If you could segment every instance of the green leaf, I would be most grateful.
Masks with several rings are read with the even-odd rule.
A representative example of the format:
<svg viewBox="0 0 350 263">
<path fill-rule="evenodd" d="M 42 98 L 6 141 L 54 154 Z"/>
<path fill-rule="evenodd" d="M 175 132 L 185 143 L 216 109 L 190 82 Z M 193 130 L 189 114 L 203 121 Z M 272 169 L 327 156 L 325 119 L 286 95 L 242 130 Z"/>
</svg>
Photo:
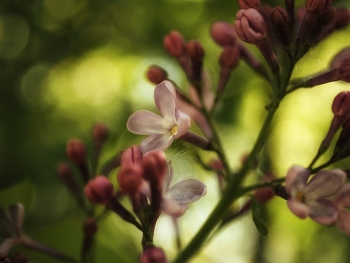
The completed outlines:
<svg viewBox="0 0 350 263">
<path fill-rule="evenodd" d="M 252 217 L 256 227 L 261 236 L 267 236 L 269 232 L 268 228 L 266 224 L 260 217 L 258 211 L 258 204 L 259 206 L 257 199 L 254 197 L 256 196 L 251 196 L 252 206 Z"/>
</svg>

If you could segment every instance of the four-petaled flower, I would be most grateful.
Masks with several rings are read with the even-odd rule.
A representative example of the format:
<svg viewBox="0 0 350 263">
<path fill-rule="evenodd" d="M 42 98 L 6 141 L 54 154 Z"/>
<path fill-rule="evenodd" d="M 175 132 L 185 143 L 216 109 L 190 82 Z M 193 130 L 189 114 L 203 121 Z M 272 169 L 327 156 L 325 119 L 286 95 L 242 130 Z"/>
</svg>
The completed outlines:
<svg viewBox="0 0 350 263">
<path fill-rule="evenodd" d="M 350 184 L 348 183 L 346 184 L 345 184 L 343 188 L 337 195 L 334 199 L 334 203 L 336 206 L 338 211 L 338 215 L 336 223 L 337 227 L 349 236 L 350 236 L 350 210 L 349 212 L 350 204 Z"/>
<path fill-rule="evenodd" d="M 161 205 L 161 209 L 167 214 L 174 217 L 181 217 L 185 213 L 188 208 L 188 204 L 192 203 L 198 200 L 206 194 L 207 190 L 206 185 L 198 180 L 194 179 L 189 179 L 181 181 L 170 187 L 171 182 L 173 178 L 173 170 L 171 166 L 172 165 L 168 165 L 167 173 L 165 178 L 163 182 L 163 193 Z M 144 184 L 141 191 L 150 198 L 151 192 L 148 184 Z"/>
<path fill-rule="evenodd" d="M 328 171 L 324 170 L 317 172 L 313 178 L 307 182 L 310 175 L 310 171 L 302 167 L 294 166 L 288 171 L 286 178 L 286 191 L 292 197 L 288 200 L 287 204 L 290 210 L 297 216 L 301 218 L 306 218 L 308 216 L 317 222 L 324 225 L 331 225 L 337 220 L 337 210 L 334 204 L 329 200 L 325 198 L 336 194 L 342 187 L 346 179 L 346 175 L 342 170 L 338 169 Z"/>
<path fill-rule="evenodd" d="M 136 112 L 131 115 L 127 123 L 127 128 L 132 132 L 136 134 L 147 135 L 151 135 L 143 140 L 140 145 L 140 148 L 143 153 L 153 150 L 164 150 L 171 144 L 173 140 L 185 134 L 188 130 L 191 124 L 191 120 L 189 116 L 179 110 L 176 101 L 176 93 L 175 88 L 171 82 L 167 81 L 164 81 L 155 87 L 154 96 L 154 100 L 159 111 L 163 117 L 146 110 L 141 110 Z"/>
</svg>

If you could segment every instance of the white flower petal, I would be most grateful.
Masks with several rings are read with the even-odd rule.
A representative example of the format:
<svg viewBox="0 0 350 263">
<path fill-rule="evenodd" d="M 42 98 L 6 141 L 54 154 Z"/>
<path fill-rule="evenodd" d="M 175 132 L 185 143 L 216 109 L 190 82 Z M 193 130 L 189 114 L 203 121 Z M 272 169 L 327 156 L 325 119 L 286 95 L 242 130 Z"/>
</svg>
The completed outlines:
<svg viewBox="0 0 350 263">
<path fill-rule="evenodd" d="M 188 204 L 196 201 L 206 194 L 207 189 L 205 185 L 201 182 L 195 179 L 189 179 L 180 182 L 171 187 L 166 193 L 167 196 L 172 199 L 181 204 Z"/>
<path fill-rule="evenodd" d="M 140 147 L 141 151 L 143 154 L 150 151 L 155 150 L 159 150 L 163 151 L 167 148 L 168 148 L 171 143 L 173 140 L 174 139 L 172 135 L 156 134 L 152 135 L 151 135 L 145 139 L 140 143 Z"/>
<path fill-rule="evenodd" d="M 303 191 L 307 199 L 312 199 L 316 200 L 316 199 L 333 195 L 339 191 L 345 182 L 346 176 L 345 172 L 339 169 L 333 170 L 322 170 L 317 173 L 309 182 Z"/>
<path fill-rule="evenodd" d="M 334 200 L 334 202 L 337 206 L 341 208 L 344 207 L 350 207 L 350 183 L 348 183 L 344 185 L 342 189 L 337 195 Z"/>
<path fill-rule="evenodd" d="M 166 177 L 165 178 L 163 184 L 163 193 L 165 193 L 169 188 L 174 175 L 174 173 L 173 169 L 170 164 L 168 164 Z"/>
<path fill-rule="evenodd" d="M 310 208 L 305 204 L 296 200 L 297 199 L 292 198 L 287 201 L 287 204 L 289 208 L 292 212 L 294 214 L 300 218 L 304 219 L 309 216 L 310 210 Z"/>
<path fill-rule="evenodd" d="M 140 110 L 132 114 L 129 118 L 127 122 L 127 127 L 130 132 L 137 134 L 145 135 L 160 134 L 170 133 L 170 131 L 174 125 L 176 125 L 175 121 L 173 124 L 159 116 L 149 111 L 144 110 Z"/>
<path fill-rule="evenodd" d="M 176 98 L 176 96 L 175 89 L 170 81 L 164 81 L 158 85 L 157 86 L 154 91 L 154 99 L 157 107 L 162 116 L 166 119 L 172 120 L 175 121 Z"/>
<path fill-rule="evenodd" d="M 176 134 L 175 137 L 176 138 L 180 137 L 186 133 L 191 125 L 191 117 L 186 114 L 182 112 L 178 109 L 177 108 L 176 113 L 177 117 L 176 115 L 178 125 L 178 129 Z"/>
<path fill-rule="evenodd" d="M 163 197 L 161 209 L 167 214 L 174 217 L 179 217 L 183 215 L 186 211 L 189 208 L 187 207 L 189 206 L 180 204 L 173 200 L 165 197 L 164 199 Z"/>
<path fill-rule="evenodd" d="M 339 209 L 338 212 L 338 218 L 336 224 L 338 228 L 349 236 L 350 236 L 350 212 L 347 210 L 343 209 Z"/>
<path fill-rule="evenodd" d="M 311 209 L 310 216 L 312 219 L 320 224 L 325 225 L 330 225 L 334 224 L 337 218 L 337 210 L 335 206 L 330 201 L 325 199 L 321 199 L 309 205 L 310 209 Z"/>
<path fill-rule="evenodd" d="M 310 174 L 308 169 L 298 166 L 294 166 L 289 169 L 287 174 L 286 177 L 286 192 L 294 196 L 297 192 L 302 191 L 305 186 Z"/>
</svg>

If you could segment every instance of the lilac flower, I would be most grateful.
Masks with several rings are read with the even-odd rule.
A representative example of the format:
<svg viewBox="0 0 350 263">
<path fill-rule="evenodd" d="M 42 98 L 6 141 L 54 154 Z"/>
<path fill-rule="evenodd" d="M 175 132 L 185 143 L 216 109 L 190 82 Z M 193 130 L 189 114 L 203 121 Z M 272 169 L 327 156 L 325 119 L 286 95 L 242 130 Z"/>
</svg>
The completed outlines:
<svg viewBox="0 0 350 263">
<path fill-rule="evenodd" d="M 165 150 L 171 144 L 173 140 L 185 134 L 188 130 L 191 124 L 191 120 L 189 116 L 178 109 L 176 101 L 176 93 L 175 88 L 170 81 L 164 81 L 155 87 L 154 96 L 154 100 L 159 111 L 163 117 L 161 117 L 149 111 L 143 110 L 138 111 L 131 115 L 127 123 L 127 128 L 132 132 L 136 134 L 147 135 L 151 135 L 143 140 L 140 145 L 140 148 L 143 153 L 153 150 Z"/>
<path fill-rule="evenodd" d="M 185 213 L 188 208 L 188 204 L 192 203 L 198 200 L 205 195 L 207 191 L 206 187 L 203 183 L 198 180 L 194 179 L 190 179 L 184 180 L 170 187 L 171 182 L 173 177 L 173 169 L 169 164 L 166 176 L 163 182 L 163 193 L 161 205 L 161 209 L 167 214 L 174 217 L 181 217 Z M 145 180 L 141 191 L 150 198 L 151 193 L 149 185 Z"/>
<path fill-rule="evenodd" d="M 325 198 L 326 197 L 333 195 L 339 191 L 344 183 L 347 175 L 342 171 L 338 169 L 328 171 L 324 170 L 317 172 L 313 178 L 307 182 L 310 175 L 310 171 L 302 167 L 294 166 L 288 171 L 286 178 L 286 191 L 292 197 L 288 200 L 287 204 L 290 210 L 297 216 L 303 219 L 309 216 L 311 218 L 317 222 L 324 225 L 329 225 L 335 223 L 337 216 L 337 209 L 331 201 Z"/>
<path fill-rule="evenodd" d="M 348 208 L 350 207 L 350 184 L 348 183 L 346 184 L 345 184 L 343 188 L 337 195 L 334 200 L 334 204 L 336 205 L 338 211 L 338 215 L 336 223 L 337 227 L 349 236 L 350 236 L 350 212 Z"/>
</svg>

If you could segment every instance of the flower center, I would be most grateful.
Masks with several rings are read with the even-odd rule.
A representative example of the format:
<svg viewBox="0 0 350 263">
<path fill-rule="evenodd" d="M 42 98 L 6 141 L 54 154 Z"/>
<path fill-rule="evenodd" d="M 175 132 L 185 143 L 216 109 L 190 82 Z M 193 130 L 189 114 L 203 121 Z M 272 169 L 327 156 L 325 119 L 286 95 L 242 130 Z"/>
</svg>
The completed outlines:
<svg viewBox="0 0 350 263">
<path fill-rule="evenodd" d="M 303 202 L 304 198 L 304 193 L 299 191 L 296 195 L 296 197 L 295 197 L 298 201 Z"/>
<path fill-rule="evenodd" d="M 176 135 L 178 130 L 178 126 L 177 125 L 173 127 L 170 132 L 171 132 L 172 135 Z"/>
</svg>

